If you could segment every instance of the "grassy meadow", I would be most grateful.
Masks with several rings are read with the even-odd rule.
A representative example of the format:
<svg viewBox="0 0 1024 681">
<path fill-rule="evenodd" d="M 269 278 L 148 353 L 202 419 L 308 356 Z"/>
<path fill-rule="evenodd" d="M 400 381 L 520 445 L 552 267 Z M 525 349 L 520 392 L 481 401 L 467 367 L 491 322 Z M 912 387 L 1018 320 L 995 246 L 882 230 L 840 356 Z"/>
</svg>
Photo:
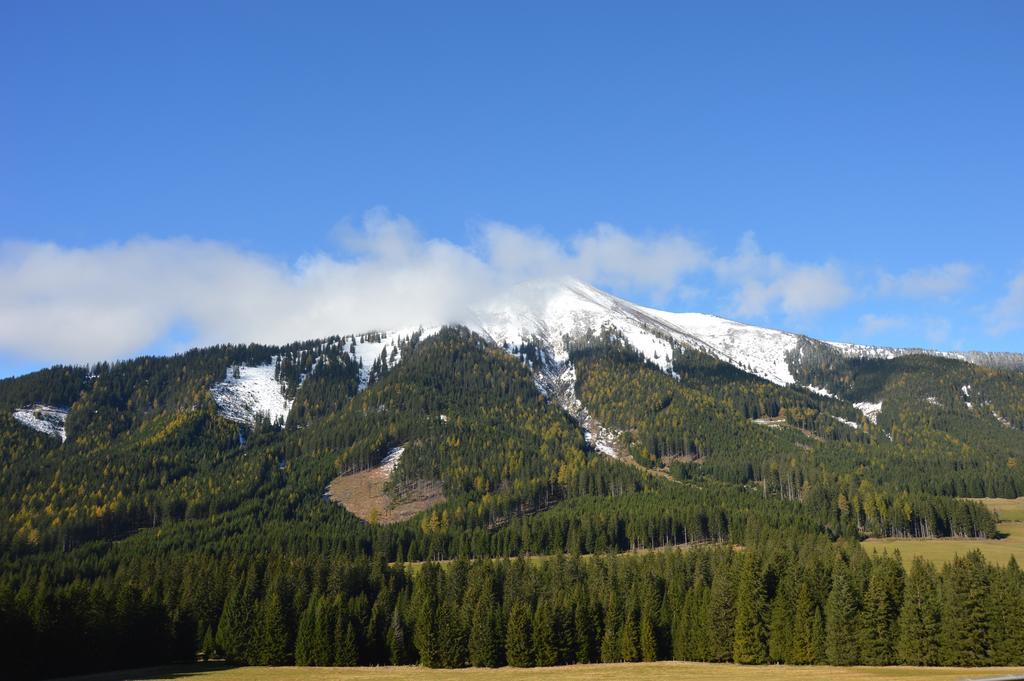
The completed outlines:
<svg viewBox="0 0 1024 681">
<path fill-rule="evenodd" d="M 620 679 L 641 679 L 655 681 L 791 681 L 869 681 L 895 679 L 908 681 L 980 679 L 1010 675 L 1024 675 L 1024 668 L 947 668 L 787 666 L 750 666 L 685 662 L 654 662 L 656 663 L 599 664 L 527 669 L 506 668 L 492 669 L 428 669 L 420 667 L 356 667 L 352 668 L 274 667 L 206 668 L 196 665 L 76 677 L 77 681 L 181 680 L 206 681 L 448 681 L 616 681 Z"/>
<path fill-rule="evenodd" d="M 1015 499 L 987 498 L 977 498 L 972 500 L 980 502 L 996 513 L 1000 521 L 1005 522 L 1017 522 L 1024 521 L 1024 497 L 1019 497 Z"/>
<path fill-rule="evenodd" d="M 950 561 L 956 555 L 963 555 L 978 548 L 989 561 L 1005 566 L 1012 555 L 1024 566 L 1024 496 L 1016 499 L 975 499 L 994 511 L 1001 522 L 997 526 L 1003 537 L 999 539 L 958 539 L 950 538 L 928 539 L 906 539 L 900 538 L 870 539 L 863 542 L 864 548 L 869 552 L 874 549 L 880 552 L 884 550 L 891 552 L 898 549 L 905 566 L 909 567 L 915 556 L 920 556 L 933 562 L 938 566 Z"/>
</svg>

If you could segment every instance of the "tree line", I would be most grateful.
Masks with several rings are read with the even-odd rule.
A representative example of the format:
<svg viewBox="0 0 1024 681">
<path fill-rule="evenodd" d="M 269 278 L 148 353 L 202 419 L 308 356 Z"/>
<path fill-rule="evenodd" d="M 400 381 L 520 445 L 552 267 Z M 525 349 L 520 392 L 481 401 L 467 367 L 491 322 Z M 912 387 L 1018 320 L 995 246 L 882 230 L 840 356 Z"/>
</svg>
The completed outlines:
<svg viewBox="0 0 1024 681">
<path fill-rule="evenodd" d="M 1014 560 L 1003 568 L 986 563 L 978 552 L 958 557 L 939 569 L 919 558 L 905 571 L 897 555 L 868 555 L 855 544 L 812 544 L 795 553 L 770 543 L 757 548 L 710 547 L 636 555 L 556 556 L 541 560 L 466 560 L 389 565 L 383 558 L 329 558 L 263 554 L 244 561 L 197 554 L 127 561 L 115 572 L 84 577 L 62 584 L 44 572 L 29 580 L 7 575 L 0 583 L 0 633 L 6 667 L 18 678 L 39 678 L 66 673 L 194 659 L 221 659 L 255 665 L 338 665 L 421 664 L 431 667 L 544 666 L 601 662 L 687 660 L 719 662 L 856 665 L 1024 665 L 1024 576 Z"/>
</svg>

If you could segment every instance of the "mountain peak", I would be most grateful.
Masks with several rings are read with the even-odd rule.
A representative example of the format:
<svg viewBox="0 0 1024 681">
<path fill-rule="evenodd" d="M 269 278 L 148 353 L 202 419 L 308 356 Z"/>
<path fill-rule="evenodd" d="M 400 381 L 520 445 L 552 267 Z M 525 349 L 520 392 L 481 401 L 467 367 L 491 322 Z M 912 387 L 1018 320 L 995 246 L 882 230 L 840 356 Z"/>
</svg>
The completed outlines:
<svg viewBox="0 0 1024 681">
<path fill-rule="evenodd" d="M 648 359 L 670 371 L 673 346 L 700 350 L 774 383 L 784 385 L 795 383 L 792 364 L 802 342 L 819 346 L 848 358 L 888 359 L 914 353 L 931 354 L 984 365 L 1024 368 L 1024 355 L 1003 353 L 951 353 L 931 350 L 888 348 L 816 340 L 800 334 L 746 324 L 715 315 L 696 312 L 671 312 L 634 304 L 573 277 L 555 277 L 521 282 L 489 302 L 474 309 L 462 323 L 500 345 L 513 347 L 533 342 L 547 348 L 556 361 L 563 362 L 569 357 L 566 341 L 607 329 L 614 330 Z"/>
</svg>

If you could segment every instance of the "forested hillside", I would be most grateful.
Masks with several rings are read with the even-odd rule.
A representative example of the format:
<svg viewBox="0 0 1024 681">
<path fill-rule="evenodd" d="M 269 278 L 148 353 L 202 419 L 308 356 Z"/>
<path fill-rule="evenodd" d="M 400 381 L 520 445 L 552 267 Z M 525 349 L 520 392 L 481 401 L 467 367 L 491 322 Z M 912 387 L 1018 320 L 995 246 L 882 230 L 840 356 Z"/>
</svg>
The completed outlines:
<svg viewBox="0 0 1024 681">
<path fill-rule="evenodd" d="M 866 556 L 858 541 L 868 536 L 993 537 L 996 520 L 982 505 L 959 498 L 1024 495 L 1024 380 L 1019 373 L 915 354 L 888 360 L 819 359 L 806 380 L 820 391 L 771 383 L 703 351 L 654 336 L 672 350 L 656 364 L 610 327 L 565 340 L 568 356 L 561 365 L 536 342 L 502 347 L 460 326 L 426 334 L 344 336 L 283 346 L 225 346 L 84 368 L 60 367 L 0 382 L 0 644 L 22 678 L 214 656 L 258 664 L 422 663 L 432 666 L 562 664 L 603 660 L 695 659 L 712 661 L 952 664 L 1024 663 L 1018 623 L 1024 616 L 1024 581 L 1016 564 L 997 569 L 974 554 L 939 569 L 917 563 L 906 575 L 896 558 Z M 364 522 L 324 495 L 333 477 L 376 468 L 400 448 L 385 488 L 396 499 L 418 484 L 437 485 L 444 499 L 408 521 L 386 524 Z M 63 440 L 25 424 L 36 404 L 67 410 Z M 614 435 L 614 457 L 598 449 L 567 399 Z M 273 421 L 238 397 L 266 400 L 267 385 L 288 416 Z M 564 396 L 548 392 L 552 376 L 567 376 Z M 876 417 L 854 406 L 857 402 L 882 403 Z M 366 363 L 361 348 L 380 346 L 380 353 Z"/>
</svg>

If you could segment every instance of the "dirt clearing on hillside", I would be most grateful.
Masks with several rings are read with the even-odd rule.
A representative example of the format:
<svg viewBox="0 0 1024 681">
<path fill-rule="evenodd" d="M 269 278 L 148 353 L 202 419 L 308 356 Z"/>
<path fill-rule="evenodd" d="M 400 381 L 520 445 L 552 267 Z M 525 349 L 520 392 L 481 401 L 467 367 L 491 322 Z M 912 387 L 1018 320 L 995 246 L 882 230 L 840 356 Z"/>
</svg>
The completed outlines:
<svg viewBox="0 0 1024 681">
<path fill-rule="evenodd" d="M 342 505 L 358 517 L 370 523 L 386 524 L 400 522 L 446 500 L 440 481 L 419 481 L 403 484 L 395 499 L 384 491 L 392 469 L 384 464 L 377 467 L 354 473 L 338 476 L 329 484 L 327 495 L 334 502 Z"/>
</svg>

